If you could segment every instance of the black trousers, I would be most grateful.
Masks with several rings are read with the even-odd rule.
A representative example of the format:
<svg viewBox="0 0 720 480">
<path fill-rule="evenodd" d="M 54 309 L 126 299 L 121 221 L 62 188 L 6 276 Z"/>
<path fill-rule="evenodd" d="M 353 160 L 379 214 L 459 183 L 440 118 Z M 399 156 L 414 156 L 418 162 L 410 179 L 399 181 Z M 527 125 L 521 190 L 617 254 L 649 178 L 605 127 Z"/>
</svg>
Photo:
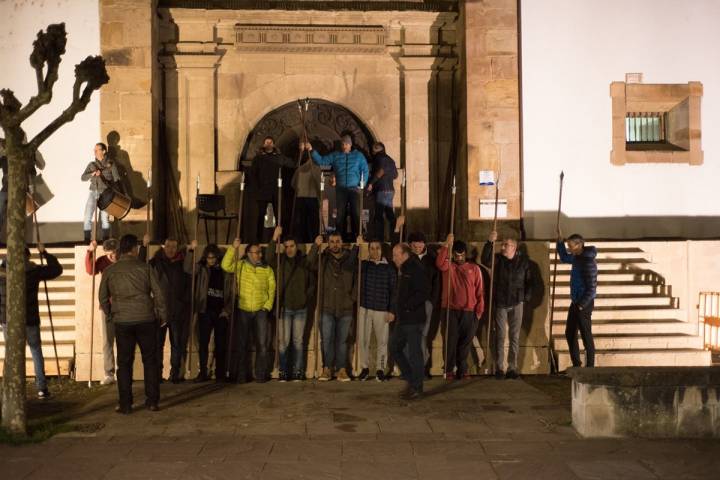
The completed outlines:
<svg viewBox="0 0 720 480">
<path fill-rule="evenodd" d="M 146 403 L 151 404 L 157 404 L 159 400 L 159 372 L 157 362 L 157 325 L 155 321 L 130 325 L 115 323 L 115 335 L 117 346 L 117 380 L 120 408 L 129 409 L 133 405 L 132 390 L 133 367 L 136 345 L 139 345 L 143 362 Z"/>
<path fill-rule="evenodd" d="M 455 367 L 457 368 L 456 375 L 461 376 L 468 372 L 468 367 L 467 361 L 471 346 L 478 327 L 478 320 L 473 311 L 455 310 L 451 308 L 449 316 L 449 323 L 447 327 L 448 333 L 445 372 L 448 376 L 452 374 Z M 441 313 L 445 319 L 446 311 L 444 308 Z"/>
<path fill-rule="evenodd" d="M 345 243 L 354 243 L 358 235 L 359 219 L 359 188 L 347 188 L 337 186 L 336 191 L 337 225 L 337 230 L 341 235 Z M 350 229 L 352 233 L 347 234 L 347 225 L 348 203 L 351 220 Z"/>
<path fill-rule="evenodd" d="M 218 312 L 208 311 L 199 315 L 198 327 L 200 370 L 200 374 L 208 375 L 209 344 L 211 335 L 214 330 L 214 350 L 216 378 L 224 378 L 226 374 L 226 357 L 227 335 L 228 321 L 226 317 L 220 317 Z"/>
<path fill-rule="evenodd" d="M 423 329 L 424 323 L 399 323 L 393 327 L 389 342 L 389 349 L 392 357 L 399 367 L 403 376 L 409 383 L 411 388 L 418 392 L 423 392 L 424 361 L 422 347 Z M 407 354 L 405 351 L 407 346 Z"/>
<path fill-rule="evenodd" d="M 577 333 L 579 329 L 584 344 L 586 355 L 586 367 L 594 367 L 595 347 L 592 333 L 591 318 L 594 305 L 592 301 L 589 306 L 581 310 L 577 307 L 575 303 L 571 304 L 568 315 L 565 334 L 568 345 L 573 366 L 577 367 L 581 366 L 580 354 Z"/>
<path fill-rule="evenodd" d="M 313 243 L 319 232 L 319 202 L 317 198 L 301 197 L 297 197 L 296 202 L 294 222 L 294 232 L 298 239 L 298 243 L 304 243 L 308 244 Z"/>
<path fill-rule="evenodd" d="M 388 222 L 389 226 L 390 241 L 394 242 L 395 238 L 394 234 L 396 226 L 396 217 L 393 207 L 380 204 L 376 202 L 373 213 L 372 222 L 373 227 L 372 229 L 374 238 L 385 242 L 385 218 Z"/>
<path fill-rule="evenodd" d="M 187 352 L 187 347 L 189 332 L 189 318 L 175 318 L 170 321 L 163 327 L 159 328 L 158 333 L 158 366 L 161 377 L 164 367 L 163 362 L 165 339 L 169 330 L 171 350 L 171 367 L 170 378 L 179 378 L 183 376 L 182 368 Z"/>
<path fill-rule="evenodd" d="M 269 373 L 267 367 L 271 328 L 267 312 L 263 310 L 255 312 L 247 312 L 236 307 L 235 320 L 232 331 L 229 365 L 229 380 L 238 383 L 243 383 L 250 380 L 250 356 L 248 352 L 249 341 L 251 330 L 255 341 L 255 349 L 256 353 L 254 373 L 256 379 L 267 379 Z"/>
</svg>

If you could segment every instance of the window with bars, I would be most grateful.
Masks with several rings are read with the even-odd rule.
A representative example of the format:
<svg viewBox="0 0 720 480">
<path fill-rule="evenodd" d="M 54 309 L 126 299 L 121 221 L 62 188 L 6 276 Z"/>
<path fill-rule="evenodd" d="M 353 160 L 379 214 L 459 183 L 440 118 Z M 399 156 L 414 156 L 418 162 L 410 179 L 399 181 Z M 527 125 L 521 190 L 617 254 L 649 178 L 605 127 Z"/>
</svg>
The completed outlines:
<svg viewBox="0 0 720 480">
<path fill-rule="evenodd" d="M 662 112 L 628 112 L 626 115 L 626 141 L 628 144 L 653 143 L 657 144 L 666 142 L 666 113 Z"/>
</svg>

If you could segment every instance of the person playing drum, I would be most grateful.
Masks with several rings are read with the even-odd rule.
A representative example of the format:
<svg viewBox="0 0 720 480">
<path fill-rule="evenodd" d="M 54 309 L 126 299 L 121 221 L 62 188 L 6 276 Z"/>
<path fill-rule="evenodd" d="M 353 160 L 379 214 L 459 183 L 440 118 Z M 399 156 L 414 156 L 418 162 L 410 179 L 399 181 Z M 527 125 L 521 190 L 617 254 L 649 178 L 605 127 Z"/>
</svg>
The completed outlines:
<svg viewBox="0 0 720 480">
<path fill-rule="evenodd" d="M 104 191 L 120 180 L 120 177 L 116 166 L 107 155 L 107 146 L 103 143 L 97 143 L 94 148 L 94 160 L 88 164 L 84 172 L 81 176 L 82 181 L 90 181 L 90 190 L 85 209 L 83 226 L 84 232 L 84 239 L 86 243 L 91 241 L 91 230 L 93 226 L 93 219 L 98 200 Z M 110 227 L 109 214 L 104 211 L 100 211 L 100 217 L 103 240 L 110 238 Z"/>
</svg>

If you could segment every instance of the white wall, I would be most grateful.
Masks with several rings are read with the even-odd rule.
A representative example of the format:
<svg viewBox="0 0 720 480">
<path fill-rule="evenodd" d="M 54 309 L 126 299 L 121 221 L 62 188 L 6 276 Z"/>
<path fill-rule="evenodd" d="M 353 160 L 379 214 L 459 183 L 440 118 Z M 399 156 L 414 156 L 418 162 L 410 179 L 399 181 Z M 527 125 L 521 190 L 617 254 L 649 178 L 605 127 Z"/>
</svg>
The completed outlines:
<svg viewBox="0 0 720 480">
<path fill-rule="evenodd" d="M 717 49 L 720 44 L 720 0 L 524 0 L 521 7 L 524 170 L 524 205 L 528 233 L 531 238 L 550 238 L 554 231 L 554 214 L 549 213 L 557 208 L 558 177 L 561 170 L 565 172 L 563 231 L 580 230 L 592 238 L 632 238 L 654 236 L 703 237 L 720 236 L 720 219 L 690 217 L 719 217 L 718 184 L 720 177 L 720 68 Z M 614 166 L 610 163 L 611 139 L 611 101 L 609 89 L 611 81 L 622 81 L 628 72 L 643 72 L 645 83 L 683 83 L 700 80 L 705 88 L 701 108 L 704 160 L 703 166 L 664 164 L 641 164 Z"/>
<path fill-rule="evenodd" d="M 0 5 L 0 16 L 2 23 L 0 30 L 0 64 L 2 68 L 0 87 L 12 89 L 23 104 L 36 92 L 34 71 L 28 61 L 37 32 L 52 23 L 65 22 L 69 40 L 60 66 L 59 79 L 55 86 L 52 102 L 25 121 L 23 125 L 30 139 L 70 104 L 74 79 L 74 66 L 89 55 L 98 55 L 100 51 L 98 0 L 1 0 Z M 96 93 L 85 111 L 77 115 L 74 121 L 59 130 L 41 146 L 40 151 L 47 162 L 43 176 L 56 197 L 38 211 L 39 222 L 79 222 L 82 217 L 89 184 L 80 181 L 80 175 L 92 156 L 93 145 L 100 140 L 99 107 L 99 95 Z M 78 229 L 77 238 L 82 235 Z M 43 238 L 49 242 L 53 239 Z"/>
</svg>

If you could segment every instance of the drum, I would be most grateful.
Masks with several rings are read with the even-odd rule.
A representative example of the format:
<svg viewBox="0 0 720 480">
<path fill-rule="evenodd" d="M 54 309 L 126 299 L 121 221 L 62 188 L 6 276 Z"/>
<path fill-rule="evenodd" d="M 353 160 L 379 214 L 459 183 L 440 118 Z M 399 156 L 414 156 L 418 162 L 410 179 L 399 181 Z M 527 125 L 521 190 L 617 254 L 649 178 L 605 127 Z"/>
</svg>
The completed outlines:
<svg viewBox="0 0 720 480">
<path fill-rule="evenodd" d="M 108 188 L 101 193 L 97 203 L 98 208 L 112 216 L 116 219 L 122 219 L 128 214 L 131 208 L 131 198 L 117 191 Z"/>
</svg>

